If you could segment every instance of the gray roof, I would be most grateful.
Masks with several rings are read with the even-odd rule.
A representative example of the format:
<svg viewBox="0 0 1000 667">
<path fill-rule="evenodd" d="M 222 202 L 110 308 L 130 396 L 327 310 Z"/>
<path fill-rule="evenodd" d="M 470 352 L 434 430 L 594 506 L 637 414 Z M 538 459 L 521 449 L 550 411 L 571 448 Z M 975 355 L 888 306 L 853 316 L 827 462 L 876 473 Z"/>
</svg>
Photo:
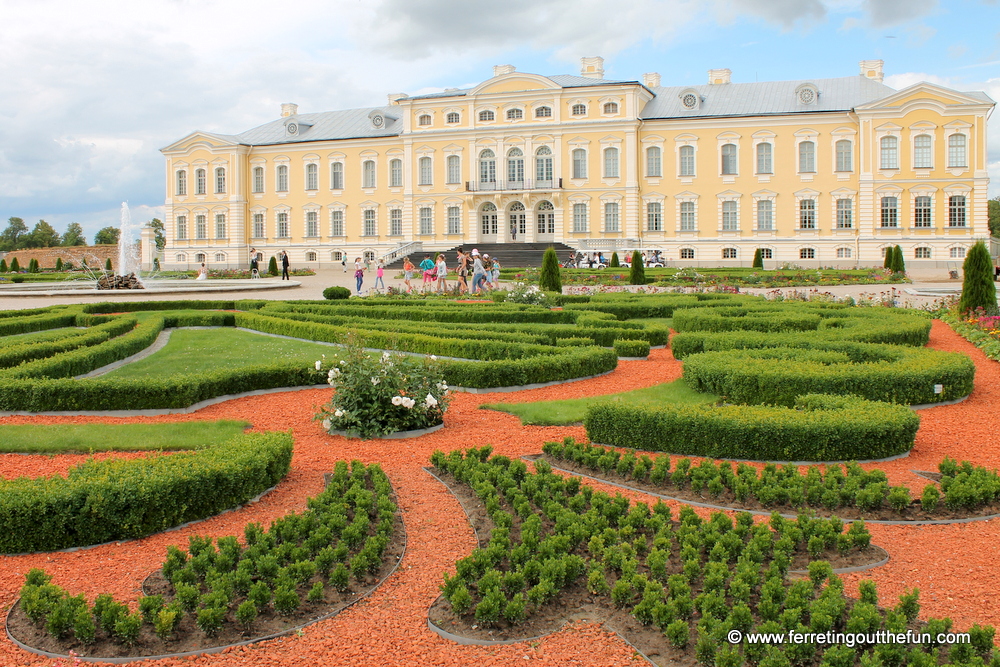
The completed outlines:
<svg viewBox="0 0 1000 667">
<path fill-rule="evenodd" d="M 554 75 L 547 77 L 559 85 L 564 88 L 580 87 L 618 84 L 625 83 L 633 83 L 638 84 L 638 81 L 614 80 L 591 78 L 574 75 Z"/>
<path fill-rule="evenodd" d="M 286 134 L 285 123 L 290 118 L 280 118 L 237 135 L 235 139 L 240 143 L 252 145 L 267 145 L 336 139 L 369 138 L 399 135 L 402 130 L 401 109 L 387 106 L 316 113 L 297 114 L 294 118 L 303 123 L 311 123 L 311 127 L 303 127 L 294 137 Z M 369 115 L 374 111 L 380 111 L 385 117 L 385 126 L 377 129 L 372 125 Z"/>
<path fill-rule="evenodd" d="M 639 117 L 645 119 L 668 118 L 692 118 L 710 116 L 750 116 L 837 111 L 845 111 L 895 93 L 894 89 L 868 78 L 858 75 L 838 78 L 769 82 L 737 83 L 689 86 L 656 87 L 652 89 L 656 96 L 645 107 Z M 795 90 L 804 83 L 814 84 L 819 93 L 816 103 L 808 105 L 799 104 Z M 681 92 L 695 90 L 701 97 L 699 108 L 687 109 L 681 104 Z"/>
</svg>

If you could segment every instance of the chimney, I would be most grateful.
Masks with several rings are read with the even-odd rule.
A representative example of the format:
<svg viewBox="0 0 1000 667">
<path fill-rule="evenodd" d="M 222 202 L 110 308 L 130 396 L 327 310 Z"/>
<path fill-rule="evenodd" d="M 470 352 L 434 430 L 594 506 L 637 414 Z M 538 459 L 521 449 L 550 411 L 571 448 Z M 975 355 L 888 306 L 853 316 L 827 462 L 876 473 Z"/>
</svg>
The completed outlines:
<svg viewBox="0 0 1000 667">
<path fill-rule="evenodd" d="M 516 68 L 512 65 L 507 64 L 505 65 L 497 65 L 493 66 L 493 76 L 495 77 L 507 74 L 514 72 Z"/>
<path fill-rule="evenodd" d="M 603 65 L 604 59 L 598 55 L 593 57 L 581 57 L 581 76 L 589 78 L 599 79 L 603 79 L 604 71 Z"/>
<path fill-rule="evenodd" d="M 281 117 L 285 117 L 292 116 L 297 114 L 298 105 L 293 103 L 282 103 L 281 106 Z"/>
<path fill-rule="evenodd" d="M 883 82 L 883 70 L 884 60 L 864 60 L 859 62 L 861 76 L 880 82 Z"/>
<path fill-rule="evenodd" d="M 390 93 L 387 97 L 389 105 L 394 105 L 399 100 L 409 96 L 405 93 Z"/>
<path fill-rule="evenodd" d="M 727 68 L 715 69 L 709 70 L 709 84 L 727 84 L 731 83 L 731 70 Z"/>
<path fill-rule="evenodd" d="M 647 87 L 652 88 L 661 86 L 661 78 L 660 74 L 655 72 L 643 74 L 643 84 Z"/>
</svg>

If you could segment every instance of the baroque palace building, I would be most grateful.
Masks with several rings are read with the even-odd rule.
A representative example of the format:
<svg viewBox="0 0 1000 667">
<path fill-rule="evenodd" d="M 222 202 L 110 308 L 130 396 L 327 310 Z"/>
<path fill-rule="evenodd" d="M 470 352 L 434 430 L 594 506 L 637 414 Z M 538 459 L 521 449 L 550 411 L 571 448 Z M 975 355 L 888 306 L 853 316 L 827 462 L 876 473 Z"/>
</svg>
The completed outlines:
<svg viewBox="0 0 1000 667">
<path fill-rule="evenodd" d="M 165 148 L 167 185 L 165 268 L 189 268 L 204 261 L 214 268 L 247 266 L 251 246 L 265 259 L 286 249 L 293 267 L 319 267 L 361 256 L 371 259 L 490 243 L 561 242 L 582 250 L 659 249 L 674 265 L 747 266 L 760 247 L 768 267 L 786 262 L 806 266 L 881 265 L 886 247 L 899 244 L 909 267 L 941 267 L 960 261 L 974 240 L 987 237 L 987 119 L 996 104 L 983 92 L 959 92 L 925 82 L 897 91 L 883 84 L 882 61 L 861 61 L 859 76 L 799 81 L 732 83 L 729 69 L 710 70 L 708 85 L 662 86 L 659 73 L 644 74 L 641 82 L 603 79 L 603 58 L 583 58 L 581 75 L 544 76 L 518 72 L 511 65 L 495 66 L 493 77 L 475 87 L 414 96 L 390 95 L 388 106 L 302 114 L 294 104 L 282 104 L 281 118 L 237 135 L 196 132 Z"/>
</svg>

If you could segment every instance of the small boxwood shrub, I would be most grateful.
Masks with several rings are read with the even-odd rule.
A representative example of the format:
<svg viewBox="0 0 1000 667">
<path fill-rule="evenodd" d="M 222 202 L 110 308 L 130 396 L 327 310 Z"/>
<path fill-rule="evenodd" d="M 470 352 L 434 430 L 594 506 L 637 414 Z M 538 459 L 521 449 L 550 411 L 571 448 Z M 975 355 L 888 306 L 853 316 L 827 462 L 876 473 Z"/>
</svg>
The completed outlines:
<svg viewBox="0 0 1000 667">
<path fill-rule="evenodd" d="M 332 286 L 324 289 L 323 294 L 324 298 L 328 300 L 337 300 L 348 299 L 351 295 L 351 291 L 345 287 L 339 286 Z"/>
<path fill-rule="evenodd" d="M 650 350 L 650 343 L 646 341 L 618 339 L 613 342 L 613 347 L 615 354 L 619 357 L 648 357 Z"/>
</svg>

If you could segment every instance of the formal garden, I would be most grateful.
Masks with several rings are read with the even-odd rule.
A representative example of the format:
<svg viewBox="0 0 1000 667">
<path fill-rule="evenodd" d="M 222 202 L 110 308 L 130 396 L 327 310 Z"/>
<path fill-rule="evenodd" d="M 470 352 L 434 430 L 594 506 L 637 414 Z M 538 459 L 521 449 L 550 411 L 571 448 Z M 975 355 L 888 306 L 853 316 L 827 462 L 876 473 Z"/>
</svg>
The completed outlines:
<svg viewBox="0 0 1000 667">
<path fill-rule="evenodd" d="M 373 297 L 316 301 L 136 301 L 0 311 L 0 596 L 8 634 L 0 646 L 2 664 L 64 665 L 75 659 L 156 658 L 206 664 L 471 664 L 789 666 L 996 665 L 994 626 L 1000 621 L 1000 602 L 989 592 L 1000 569 L 992 555 L 1000 512 L 999 326 L 989 300 L 937 313 L 819 300 L 774 300 L 706 289 L 686 294 L 557 294 L 477 302 Z M 825 633 L 909 633 L 900 644 L 881 637 L 824 640 Z M 803 634 L 800 643 L 752 643 L 755 632 Z"/>
</svg>

